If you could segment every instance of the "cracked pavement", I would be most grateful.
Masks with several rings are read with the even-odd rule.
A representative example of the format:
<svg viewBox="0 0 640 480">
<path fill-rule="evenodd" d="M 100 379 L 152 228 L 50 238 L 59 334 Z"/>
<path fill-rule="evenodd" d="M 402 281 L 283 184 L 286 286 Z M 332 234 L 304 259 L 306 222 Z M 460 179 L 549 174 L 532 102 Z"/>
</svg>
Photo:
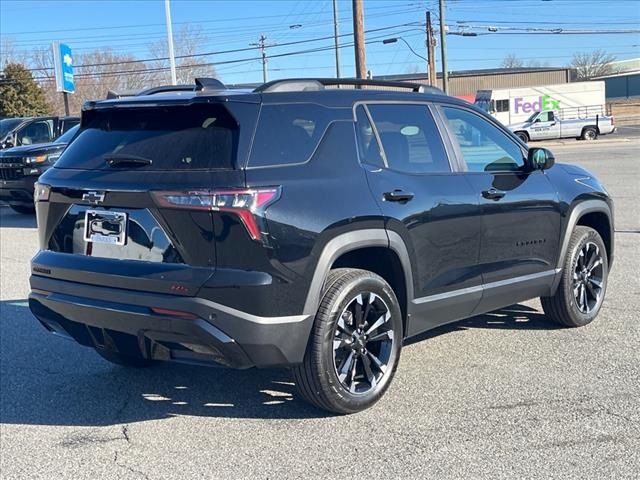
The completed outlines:
<svg viewBox="0 0 640 480">
<path fill-rule="evenodd" d="M 289 373 L 281 370 L 240 371 L 168 364 L 145 370 L 130 370 L 108 364 L 92 351 L 46 333 L 26 308 L 30 258 L 38 246 L 33 220 L 0 206 L 0 477 L 4 479 L 109 479 L 348 478 L 368 476 L 376 478 L 545 478 L 572 479 L 637 478 L 640 467 L 640 279 L 636 271 L 640 265 L 640 140 L 622 144 L 575 143 L 552 148 L 558 160 L 582 164 L 599 176 L 616 200 L 616 257 L 603 310 L 595 323 L 577 330 L 558 328 L 546 320 L 535 300 L 438 329 L 419 342 L 405 347 L 395 381 L 385 397 L 373 408 L 358 415 L 335 417 L 313 409 L 299 399 Z"/>
</svg>

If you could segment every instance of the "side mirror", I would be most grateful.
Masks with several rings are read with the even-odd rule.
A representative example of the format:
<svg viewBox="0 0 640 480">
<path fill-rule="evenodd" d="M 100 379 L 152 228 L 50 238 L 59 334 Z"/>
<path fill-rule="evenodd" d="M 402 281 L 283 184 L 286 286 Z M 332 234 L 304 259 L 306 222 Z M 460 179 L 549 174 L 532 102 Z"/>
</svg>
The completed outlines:
<svg viewBox="0 0 640 480">
<path fill-rule="evenodd" d="M 543 148 L 529 148 L 527 160 L 529 165 L 532 170 L 545 170 L 551 168 L 555 163 L 555 158 L 553 154 L 550 150 Z"/>
</svg>

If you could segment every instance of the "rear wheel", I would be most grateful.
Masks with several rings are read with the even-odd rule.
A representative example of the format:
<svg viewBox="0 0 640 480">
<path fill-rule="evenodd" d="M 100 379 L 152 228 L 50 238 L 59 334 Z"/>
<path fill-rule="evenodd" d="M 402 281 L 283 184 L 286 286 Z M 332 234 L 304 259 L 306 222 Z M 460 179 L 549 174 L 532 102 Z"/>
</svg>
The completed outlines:
<svg viewBox="0 0 640 480">
<path fill-rule="evenodd" d="M 570 239 L 568 251 L 563 267 L 561 280 L 555 294 L 550 297 L 541 297 L 541 303 L 545 314 L 553 320 L 565 326 L 576 327 L 587 325 L 595 319 L 601 307 L 606 289 L 608 273 L 608 262 L 605 245 L 597 231 L 589 227 L 577 226 Z"/>
<path fill-rule="evenodd" d="M 384 279 L 369 271 L 354 269 L 337 269 L 330 272 L 323 297 L 316 316 L 303 364 L 294 367 L 293 372 L 298 389 L 303 398 L 317 407 L 340 414 L 353 413 L 366 409 L 379 400 L 387 389 L 392 379 L 399 361 L 402 339 L 402 314 L 394 292 Z"/>
<path fill-rule="evenodd" d="M 96 352 L 102 357 L 112 363 L 120 366 L 140 368 L 143 367 L 148 367 L 153 365 L 158 362 L 138 356 L 127 355 L 119 352 L 104 349 L 100 348 L 96 348 Z"/>
<path fill-rule="evenodd" d="M 529 139 L 529 137 L 527 133 L 525 132 L 516 132 L 515 134 L 524 144 L 528 143 Z"/>
<path fill-rule="evenodd" d="M 36 213 L 35 212 L 35 207 L 33 206 L 17 205 L 10 205 L 10 208 L 16 212 L 20 214 L 28 215 Z"/>
<path fill-rule="evenodd" d="M 594 127 L 585 127 L 582 132 L 581 139 L 584 140 L 593 140 L 597 139 L 598 135 L 597 129 Z"/>
</svg>

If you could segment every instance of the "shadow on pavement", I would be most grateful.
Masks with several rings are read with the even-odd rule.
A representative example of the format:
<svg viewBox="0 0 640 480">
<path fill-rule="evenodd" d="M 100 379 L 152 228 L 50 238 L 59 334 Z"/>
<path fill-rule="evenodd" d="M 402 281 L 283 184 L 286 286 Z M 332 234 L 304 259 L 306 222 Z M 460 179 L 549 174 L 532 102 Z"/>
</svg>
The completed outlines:
<svg viewBox="0 0 640 480">
<path fill-rule="evenodd" d="M 521 330 L 550 330 L 564 328 L 550 320 L 542 313 L 526 305 L 520 304 L 516 304 L 486 314 L 480 315 L 442 326 L 424 333 L 406 342 L 405 345 L 409 345 L 450 332 L 478 328 Z"/>
<path fill-rule="evenodd" d="M 241 418 L 316 418 L 330 415 L 308 405 L 298 398 L 288 370 L 235 370 L 166 363 L 145 369 L 130 369 L 111 365 L 91 350 L 47 333 L 29 311 L 26 300 L 0 302 L 0 424 L 100 426 L 160 419 L 176 416 L 195 416 Z M 525 305 L 515 305 L 508 308 L 439 328 L 410 343 L 461 329 L 474 328 L 545 329 L 556 328 L 543 315 Z"/>
<path fill-rule="evenodd" d="M 36 218 L 35 214 L 20 214 L 13 211 L 8 205 L 0 205 L 0 228 L 36 228 Z"/>
</svg>

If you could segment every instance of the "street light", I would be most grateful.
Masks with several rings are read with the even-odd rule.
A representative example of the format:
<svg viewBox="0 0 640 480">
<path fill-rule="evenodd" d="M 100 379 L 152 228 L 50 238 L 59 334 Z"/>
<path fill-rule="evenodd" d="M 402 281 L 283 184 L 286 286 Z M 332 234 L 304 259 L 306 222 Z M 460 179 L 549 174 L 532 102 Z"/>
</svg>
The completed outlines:
<svg viewBox="0 0 640 480">
<path fill-rule="evenodd" d="M 382 40 L 383 45 L 384 44 L 388 44 L 395 43 L 399 40 L 405 43 L 405 44 L 413 54 L 422 59 L 426 62 L 428 62 L 427 58 L 417 53 L 405 39 L 401 37 L 391 37 L 393 38 L 389 38 Z"/>
</svg>

